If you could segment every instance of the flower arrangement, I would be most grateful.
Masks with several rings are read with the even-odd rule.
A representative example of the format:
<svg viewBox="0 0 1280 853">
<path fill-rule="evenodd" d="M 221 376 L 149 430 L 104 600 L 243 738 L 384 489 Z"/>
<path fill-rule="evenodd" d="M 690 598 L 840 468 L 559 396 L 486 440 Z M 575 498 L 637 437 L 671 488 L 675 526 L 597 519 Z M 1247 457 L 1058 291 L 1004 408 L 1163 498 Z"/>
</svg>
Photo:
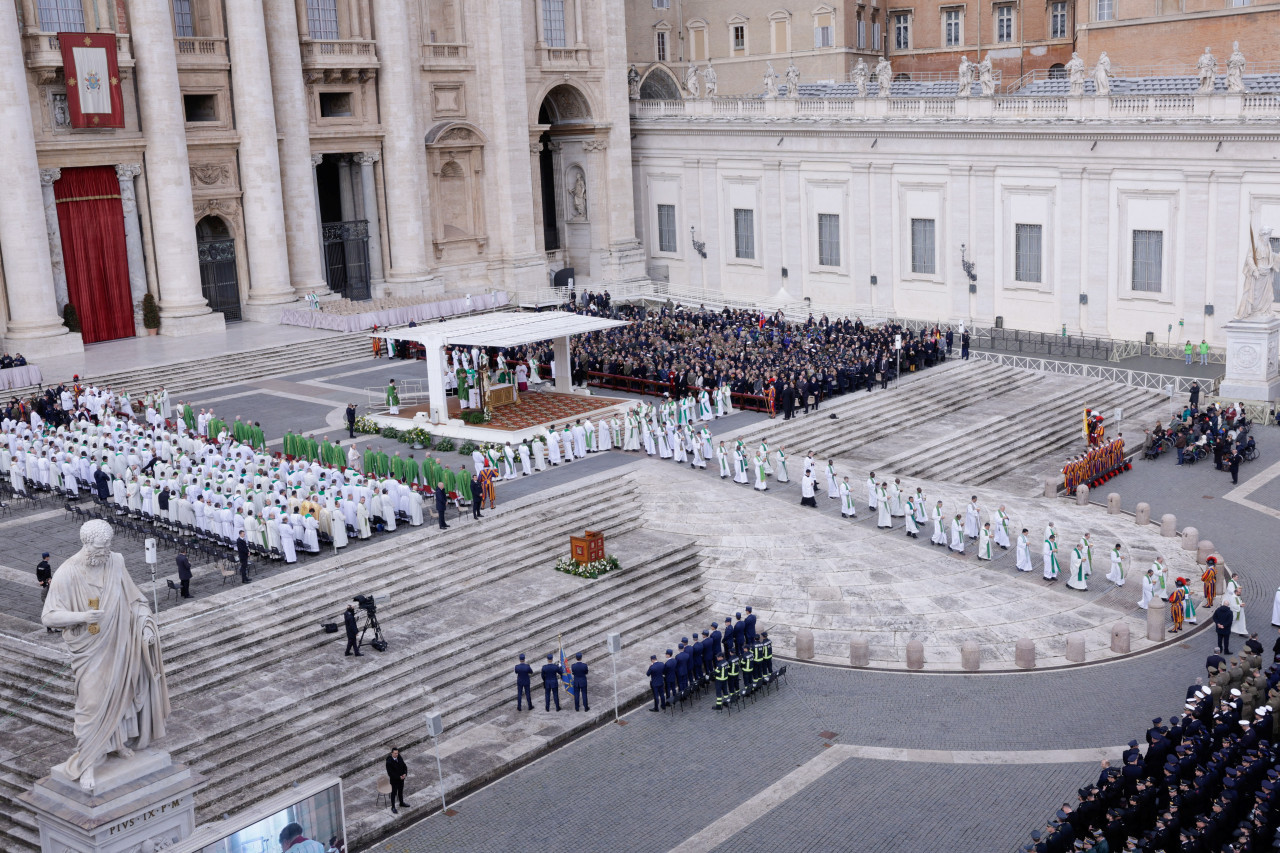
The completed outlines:
<svg viewBox="0 0 1280 853">
<path fill-rule="evenodd" d="M 474 452 L 479 449 L 479 446 L 475 443 L 471 441 L 466 441 L 458 448 L 458 452 L 463 455 L 469 456 Z"/>
<path fill-rule="evenodd" d="M 355 426 L 356 431 L 363 434 L 376 434 L 381 432 L 382 428 L 372 419 L 366 416 L 361 416 L 356 419 Z"/>
<path fill-rule="evenodd" d="M 590 579 L 595 579 L 608 572 L 619 570 L 620 564 L 616 557 L 607 556 L 603 559 L 582 564 L 578 563 L 569 556 L 562 556 L 554 565 L 555 570 L 578 577 Z"/>
<path fill-rule="evenodd" d="M 455 449 L 455 445 L 452 439 L 445 437 L 434 443 L 434 449 L 440 452 L 447 452 Z"/>
<path fill-rule="evenodd" d="M 432 446 L 432 438 L 428 431 L 419 426 L 400 432 L 400 441 L 407 444 L 420 445 L 425 449 L 430 449 Z"/>
</svg>

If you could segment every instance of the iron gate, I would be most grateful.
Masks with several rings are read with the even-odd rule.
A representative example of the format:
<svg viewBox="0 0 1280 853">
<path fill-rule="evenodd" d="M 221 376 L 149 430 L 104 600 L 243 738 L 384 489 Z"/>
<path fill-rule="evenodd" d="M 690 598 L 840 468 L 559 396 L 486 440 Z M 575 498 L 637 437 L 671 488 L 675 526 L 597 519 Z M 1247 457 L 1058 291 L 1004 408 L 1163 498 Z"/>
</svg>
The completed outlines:
<svg viewBox="0 0 1280 853">
<path fill-rule="evenodd" d="M 348 221 L 322 224 L 326 277 L 330 290 L 353 300 L 367 300 L 371 297 L 368 242 L 368 224 L 366 220 Z"/>
<path fill-rule="evenodd" d="M 197 243 L 202 292 L 211 309 L 223 313 L 225 321 L 241 321 L 241 310 L 238 285 L 234 239 L 201 240 Z"/>
</svg>

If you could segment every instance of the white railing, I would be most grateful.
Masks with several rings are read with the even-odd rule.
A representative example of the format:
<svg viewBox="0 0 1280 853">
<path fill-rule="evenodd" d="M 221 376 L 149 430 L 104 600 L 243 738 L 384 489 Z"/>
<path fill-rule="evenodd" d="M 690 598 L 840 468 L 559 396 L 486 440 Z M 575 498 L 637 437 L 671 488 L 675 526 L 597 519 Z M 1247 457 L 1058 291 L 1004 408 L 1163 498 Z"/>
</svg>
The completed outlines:
<svg viewBox="0 0 1280 853">
<path fill-rule="evenodd" d="M 207 37 L 193 38 L 185 37 L 174 40 L 179 59 L 186 56 L 223 56 L 226 52 L 226 39 Z"/>
<path fill-rule="evenodd" d="M 425 46 L 427 52 L 432 59 L 465 59 L 467 55 L 467 45 L 463 43 L 430 43 Z"/>
<path fill-rule="evenodd" d="M 1027 370 L 1093 379 L 1166 393 L 1185 393 L 1196 378 L 1131 370 L 1089 363 L 1068 362 L 976 350 L 971 350 L 971 357 L 993 362 L 998 364 Z"/>
</svg>

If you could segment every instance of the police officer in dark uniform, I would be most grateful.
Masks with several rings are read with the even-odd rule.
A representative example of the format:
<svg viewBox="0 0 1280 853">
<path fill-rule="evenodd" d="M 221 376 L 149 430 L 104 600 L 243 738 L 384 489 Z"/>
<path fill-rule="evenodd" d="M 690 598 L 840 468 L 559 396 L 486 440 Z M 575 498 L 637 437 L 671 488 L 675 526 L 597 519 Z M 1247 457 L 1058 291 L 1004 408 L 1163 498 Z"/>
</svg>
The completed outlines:
<svg viewBox="0 0 1280 853">
<path fill-rule="evenodd" d="M 735 635 L 732 617 L 726 616 L 724 622 L 724 629 L 722 641 L 723 645 L 723 649 L 726 659 L 731 658 L 735 653 L 734 639 Z"/>
<path fill-rule="evenodd" d="M 43 552 L 41 558 L 36 567 L 36 577 L 37 583 L 41 588 L 41 597 L 43 602 L 47 597 L 52 577 L 52 570 L 49 562 L 50 552 Z"/>
<path fill-rule="evenodd" d="M 722 642 L 722 635 L 716 622 L 711 622 L 711 628 L 712 630 L 709 636 L 711 643 L 711 656 L 713 661 L 723 653 Z"/>
<path fill-rule="evenodd" d="M 678 648 L 678 652 L 675 657 L 676 663 L 676 674 L 678 690 L 682 694 L 686 693 L 689 685 L 690 655 L 687 648 L 687 638 L 682 637 Z"/>
<path fill-rule="evenodd" d="M 703 645 L 697 633 L 695 630 L 692 635 L 692 641 L 687 648 L 690 655 L 689 670 L 689 676 L 691 681 L 694 685 L 701 683 L 702 675 Z"/>
<path fill-rule="evenodd" d="M 665 654 L 666 658 L 663 664 L 665 698 L 668 705 L 676 694 L 678 686 L 677 672 L 678 664 L 671 649 L 666 649 Z"/>
<path fill-rule="evenodd" d="M 734 628 L 734 644 L 736 653 L 741 657 L 745 653 L 747 648 L 746 633 L 746 625 L 741 613 L 737 613 Z"/>
<path fill-rule="evenodd" d="M 358 630 L 357 620 L 353 605 L 349 604 L 343 616 L 345 628 L 347 636 L 347 645 L 344 655 L 352 655 L 354 650 L 354 656 L 363 656 L 359 649 L 357 638 Z"/>
<path fill-rule="evenodd" d="M 745 640 L 748 645 L 754 644 L 757 640 L 756 625 L 757 617 L 753 614 L 751 605 L 745 608 L 746 614 L 744 621 Z"/>
<path fill-rule="evenodd" d="M 553 662 L 553 655 L 549 653 L 546 657 L 547 663 L 542 666 L 541 673 L 544 689 L 546 710 L 550 711 L 553 696 L 557 710 L 560 711 L 558 687 L 559 689 L 560 677 L 564 674 L 563 667 Z"/>
<path fill-rule="evenodd" d="M 707 630 L 703 630 L 701 643 L 702 655 L 702 670 L 705 681 L 710 679 L 715 662 L 715 655 L 713 651 L 710 634 Z M 1276 642 L 1280 645 L 1280 639 Z"/>
<path fill-rule="evenodd" d="M 667 705 L 664 689 L 664 665 L 658 659 L 656 655 L 650 655 L 651 664 L 646 672 L 650 680 L 650 685 L 654 700 L 654 706 L 649 710 L 656 712 Z"/>
<path fill-rule="evenodd" d="M 526 701 L 529 706 L 528 710 L 532 711 L 531 682 L 532 668 L 525 661 L 525 656 L 522 652 L 519 656 L 519 662 L 514 669 L 517 679 L 517 711 L 522 710 L 522 700 Z"/>
<path fill-rule="evenodd" d="M 590 712 L 587 691 L 587 683 L 588 665 L 582 661 L 583 654 L 579 652 L 575 656 L 575 662 L 570 667 L 575 705 L 575 711 L 579 710 L 579 703 L 581 699 L 582 711 Z"/>
</svg>

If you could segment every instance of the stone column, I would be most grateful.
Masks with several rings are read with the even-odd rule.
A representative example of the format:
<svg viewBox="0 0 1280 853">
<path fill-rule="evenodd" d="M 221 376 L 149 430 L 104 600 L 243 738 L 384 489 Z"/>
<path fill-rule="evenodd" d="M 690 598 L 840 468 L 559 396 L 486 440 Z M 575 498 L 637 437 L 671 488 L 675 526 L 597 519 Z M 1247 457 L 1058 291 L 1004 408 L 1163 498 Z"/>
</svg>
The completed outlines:
<svg viewBox="0 0 1280 853">
<path fill-rule="evenodd" d="M 554 383 L 554 390 L 559 393 L 573 393 L 570 347 L 570 340 L 568 336 L 553 338 L 553 354 L 556 365 L 556 377 Z"/>
<path fill-rule="evenodd" d="M 146 138 L 144 163 L 147 173 L 157 281 L 160 289 L 161 334 L 173 336 L 224 330 L 223 315 L 211 311 L 202 291 L 197 253 L 182 96 L 177 73 L 171 11 L 165 0 L 132 0 L 129 4 L 132 46 L 136 62 L 140 115 Z"/>
<path fill-rule="evenodd" d="M 350 221 L 358 218 L 354 202 L 351 172 L 351 157 L 347 155 L 341 155 L 338 160 L 338 183 L 341 217 L 342 222 Z"/>
<path fill-rule="evenodd" d="M 322 276 L 324 282 L 322 286 L 324 290 L 328 290 L 327 277 L 324 273 L 325 256 L 324 249 L 323 224 L 317 174 L 316 170 L 323 160 L 323 155 L 316 154 L 310 158 L 311 166 L 311 181 L 316 223 L 315 233 L 320 252 Z"/>
<path fill-rule="evenodd" d="M 360 167 L 361 201 L 361 214 L 368 224 L 368 245 L 370 280 L 371 288 L 384 285 L 380 239 L 380 234 L 374 164 L 380 160 L 380 154 L 376 151 L 358 153 L 353 159 Z"/>
<path fill-rule="evenodd" d="M 290 277 L 288 253 L 280 249 L 287 246 L 277 133 L 262 0 L 225 0 L 229 52 L 233 71 L 233 102 L 240 141 L 239 160 L 250 282 L 249 296 L 243 308 L 245 319 L 273 322 L 279 319 L 279 305 L 296 300 Z"/>
<path fill-rule="evenodd" d="M 9 312 L 3 347 L 11 352 L 20 352 L 33 361 L 41 357 L 81 350 L 80 337 L 69 335 L 58 314 L 48 231 L 45 225 L 43 193 L 39 180 L 30 101 L 22 47 L 17 26 L 0 26 L 0 158 L 5 164 L 9 176 L 0 208 L 0 243 Z"/>
<path fill-rule="evenodd" d="M 545 244 L 543 230 L 543 222 L 541 188 L 540 157 L 543 145 L 539 137 L 542 128 L 538 128 L 538 135 L 532 138 L 530 142 L 531 168 L 531 188 L 532 208 L 534 231 L 533 237 L 536 250 L 540 252 L 545 252 Z"/>
<path fill-rule="evenodd" d="M 40 169 L 40 176 L 53 279 L 56 304 L 59 311 L 67 304 L 69 298 L 60 233 L 60 225 L 57 214 L 55 195 L 53 185 L 61 177 L 61 169 Z"/>
<path fill-rule="evenodd" d="M 147 281 L 135 184 L 136 177 L 141 174 L 141 164 L 120 164 L 115 167 L 119 182 L 122 203 L 131 299 L 135 305 L 142 300 L 147 291 Z"/>
<path fill-rule="evenodd" d="M 416 31 L 405 23 L 408 18 L 404 0 L 382 0 L 374 3 L 374 28 L 378 36 L 379 67 L 378 84 L 380 118 L 385 131 L 382 153 L 384 168 L 394 179 L 385 183 L 389 266 L 384 277 L 389 286 L 402 288 L 411 293 L 419 292 L 422 285 L 435 283 L 429 271 L 425 250 L 427 243 L 423 213 L 427 196 L 425 165 L 424 136 L 418 124 L 420 106 L 416 82 L 420 75 L 409 36 Z"/>
<path fill-rule="evenodd" d="M 279 174 L 283 201 L 289 268 L 293 289 L 298 296 L 326 290 L 322 249 L 313 237 L 319 230 L 318 210 L 315 204 L 315 168 L 308 170 L 307 161 L 310 156 L 309 119 L 306 88 L 303 77 L 299 40 L 299 16 L 306 14 L 304 4 L 269 0 L 264 5 L 267 46 L 270 57 L 271 82 L 279 144 Z M 304 17 L 301 31 L 306 34 Z"/>
</svg>

